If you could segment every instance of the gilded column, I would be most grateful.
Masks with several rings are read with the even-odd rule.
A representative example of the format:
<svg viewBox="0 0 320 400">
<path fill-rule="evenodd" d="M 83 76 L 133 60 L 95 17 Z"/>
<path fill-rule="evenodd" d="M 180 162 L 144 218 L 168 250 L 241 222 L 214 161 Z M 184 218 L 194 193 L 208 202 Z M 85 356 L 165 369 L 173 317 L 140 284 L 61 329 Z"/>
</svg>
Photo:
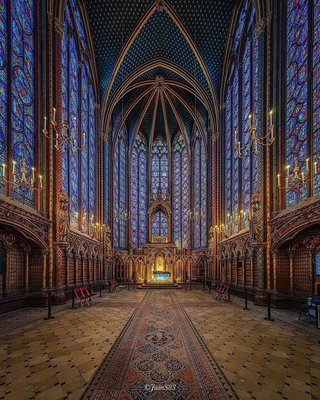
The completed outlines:
<svg viewBox="0 0 320 400">
<path fill-rule="evenodd" d="M 53 153 L 54 155 L 54 172 L 53 185 L 50 185 L 50 190 L 55 192 L 51 194 L 53 201 L 52 208 L 53 206 L 53 218 L 54 228 L 53 237 L 55 244 L 54 264 L 55 266 L 55 282 L 56 288 L 61 289 L 63 285 L 63 249 L 58 244 L 60 238 L 59 231 L 59 222 L 58 218 L 59 212 L 59 197 L 62 191 L 62 150 L 54 149 Z M 56 109 L 57 132 L 62 132 L 62 47 L 63 31 L 64 27 L 60 19 L 54 18 L 55 48 L 55 93 L 53 105 Z M 53 266 L 50 264 L 50 287 L 53 285 L 52 276 Z M 64 293 L 60 293 L 60 296 L 64 297 Z"/>
<path fill-rule="evenodd" d="M 28 250 L 25 254 L 25 291 L 28 292 L 29 288 L 29 254 Z"/>
<path fill-rule="evenodd" d="M 290 291 L 292 292 L 294 288 L 294 252 L 290 252 L 289 255 L 289 273 Z"/>
</svg>

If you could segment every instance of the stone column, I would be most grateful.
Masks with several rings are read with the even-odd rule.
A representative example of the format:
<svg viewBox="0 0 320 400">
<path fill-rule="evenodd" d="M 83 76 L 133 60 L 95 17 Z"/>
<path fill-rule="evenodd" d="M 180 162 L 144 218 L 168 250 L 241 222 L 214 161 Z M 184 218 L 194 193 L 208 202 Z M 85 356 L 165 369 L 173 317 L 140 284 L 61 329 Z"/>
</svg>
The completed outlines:
<svg viewBox="0 0 320 400">
<path fill-rule="evenodd" d="M 29 253 L 30 252 L 26 251 L 25 256 L 25 292 L 28 292 L 29 288 Z"/>
<path fill-rule="evenodd" d="M 43 290 L 46 289 L 47 285 L 47 252 L 43 252 L 42 255 L 43 262 L 42 277 L 42 288 Z"/>
<path fill-rule="evenodd" d="M 293 292 L 294 286 L 294 252 L 290 252 L 289 255 L 289 272 L 290 280 L 289 278 L 290 286 L 290 291 Z"/>
</svg>

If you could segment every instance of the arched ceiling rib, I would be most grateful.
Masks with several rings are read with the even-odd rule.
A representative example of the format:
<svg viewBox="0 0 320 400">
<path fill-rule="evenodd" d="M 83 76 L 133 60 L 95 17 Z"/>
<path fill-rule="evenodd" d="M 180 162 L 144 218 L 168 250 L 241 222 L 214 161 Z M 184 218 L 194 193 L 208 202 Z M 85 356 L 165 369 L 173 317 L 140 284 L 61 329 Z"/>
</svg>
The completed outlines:
<svg viewBox="0 0 320 400">
<path fill-rule="evenodd" d="M 101 89 L 103 131 L 115 134 L 125 123 L 131 140 L 139 128 L 149 140 L 153 133 L 162 132 L 167 133 L 171 140 L 176 132 L 183 130 L 190 140 L 193 125 L 197 125 L 205 136 L 209 127 L 217 127 L 217 95 L 223 58 L 232 10 L 235 0 L 195 0 L 191 2 L 186 0 L 86 0 L 97 59 Z"/>
</svg>

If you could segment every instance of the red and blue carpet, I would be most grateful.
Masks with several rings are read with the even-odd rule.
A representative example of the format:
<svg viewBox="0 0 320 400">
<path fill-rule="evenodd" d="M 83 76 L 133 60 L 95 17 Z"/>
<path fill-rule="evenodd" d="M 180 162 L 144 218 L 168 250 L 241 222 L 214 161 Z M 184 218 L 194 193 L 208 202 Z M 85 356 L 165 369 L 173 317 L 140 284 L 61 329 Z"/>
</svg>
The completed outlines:
<svg viewBox="0 0 320 400">
<path fill-rule="evenodd" d="M 213 358 L 179 302 L 178 297 L 172 292 L 161 292 L 148 292 L 137 308 L 121 334 L 104 360 L 88 386 L 83 396 L 83 400 L 143 400 L 147 399 L 158 400 L 162 399 L 185 400 L 208 399 L 212 400 L 229 399 L 237 399 L 236 395 Z"/>
</svg>

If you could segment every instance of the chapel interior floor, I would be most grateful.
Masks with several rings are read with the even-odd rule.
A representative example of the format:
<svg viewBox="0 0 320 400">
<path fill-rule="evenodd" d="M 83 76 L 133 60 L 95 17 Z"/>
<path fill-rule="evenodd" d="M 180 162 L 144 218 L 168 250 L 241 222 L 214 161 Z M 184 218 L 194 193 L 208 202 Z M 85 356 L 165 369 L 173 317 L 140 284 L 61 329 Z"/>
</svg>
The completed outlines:
<svg viewBox="0 0 320 400">
<path fill-rule="evenodd" d="M 264 320 L 265 309 L 252 306 L 250 312 L 242 309 L 242 301 L 234 298 L 231 303 L 220 303 L 213 299 L 213 295 L 199 290 L 188 291 L 180 290 L 174 293 L 203 339 L 215 360 L 234 389 L 240 399 L 272 400 L 277 399 L 320 399 L 320 331 L 314 327 L 306 329 L 306 323 L 283 319 L 283 313 L 273 322 Z M 104 294 L 95 307 L 72 310 L 65 308 L 55 313 L 55 319 L 46 321 L 39 317 L 28 323 L 10 324 L 10 319 L 0 318 L 0 399 L 35 399 L 39 400 L 80 399 L 86 385 L 145 295 L 144 291 L 130 291 L 124 290 L 118 293 Z M 160 291 L 162 296 L 167 296 L 166 291 Z"/>
</svg>

